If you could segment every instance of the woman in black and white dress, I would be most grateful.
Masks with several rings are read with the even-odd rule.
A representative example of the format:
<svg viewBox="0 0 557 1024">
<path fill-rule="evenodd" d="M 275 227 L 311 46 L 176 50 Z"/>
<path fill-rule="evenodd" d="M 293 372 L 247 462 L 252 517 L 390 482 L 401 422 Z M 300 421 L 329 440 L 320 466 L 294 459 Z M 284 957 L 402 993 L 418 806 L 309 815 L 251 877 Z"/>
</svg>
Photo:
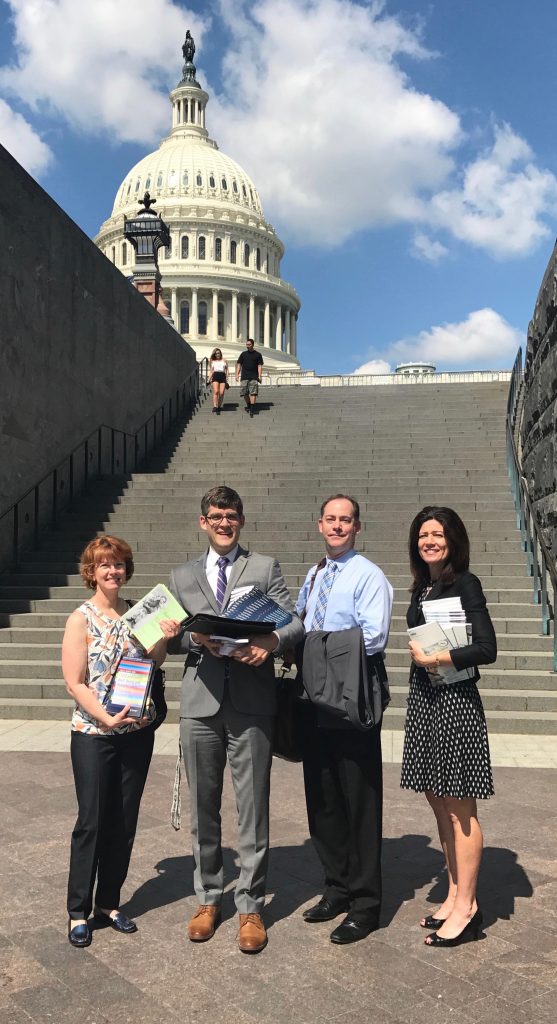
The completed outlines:
<svg viewBox="0 0 557 1024">
<path fill-rule="evenodd" d="M 212 412 L 219 415 L 222 407 L 226 386 L 228 382 L 228 363 L 223 359 L 221 349 L 215 348 L 212 353 L 210 359 L 210 368 L 212 391 Z"/>
<path fill-rule="evenodd" d="M 435 931 L 425 939 L 427 945 L 451 946 L 478 936 L 483 919 L 475 897 L 484 839 L 477 816 L 477 799 L 486 799 L 494 794 L 485 716 L 476 683 L 480 677 L 477 666 L 494 662 L 497 655 L 496 638 L 479 578 L 469 572 L 469 540 L 465 526 L 456 512 L 446 507 L 428 506 L 415 517 L 410 529 L 409 544 L 410 566 L 414 578 L 411 601 L 407 616 L 408 627 L 424 623 L 422 608 L 424 601 L 459 597 L 472 631 L 471 642 L 466 646 L 427 656 L 415 641 L 409 644 L 412 661 L 401 780 L 401 787 L 424 793 L 434 812 L 447 867 L 448 891 L 446 899 L 434 914 L 422 919 L 420 924 Z M 451 684 L 441 683 L 437 670 L 442 666 L 474 670 L 472 679 Z"/>
</svg>

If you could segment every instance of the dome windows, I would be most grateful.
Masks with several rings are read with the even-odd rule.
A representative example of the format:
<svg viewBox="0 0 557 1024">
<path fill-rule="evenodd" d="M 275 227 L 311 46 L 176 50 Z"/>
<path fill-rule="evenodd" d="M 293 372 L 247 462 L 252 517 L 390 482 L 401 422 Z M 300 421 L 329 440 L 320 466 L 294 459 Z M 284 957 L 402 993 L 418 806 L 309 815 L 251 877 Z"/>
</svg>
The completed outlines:
<svg viewBox="0 0 557 1024">
<path fill-rule="evenodd" d="M 247 192 L 245 184 L 242 184 L 242 193 L 245 199 L 246 198 L 247 200 Z"/>
<path fill-rule="evenodd" d="M 189 238 L 187 235 L 183 235 L 181 241 L 181 255 L 182 259 L 189 259 Z"/>
<path fill-rule="evenodd" d="M 221 181 L 222 187 L 222 188 L 224 191 L 228 191 L 228 187 L 227 180 L 224 176 Z"/>
<path fill-rule="evenodd" d="M 245 243 L 244 248 L 244 265 L 245 267 L 249 267 L 250 257 L 250 248 L 249 244 Z"/>
<path fill-rule="evenodd" d="M 209 178 L 209 187 L 213 189 L 216 187 L 214 175 L 212 173 Z"/>
<path fill-rule="evenodd" d="M 225 330 L 224 325 L 224 304 L 219 301 L 217 309 L 218 314 L 217 318 L 218 322 L 217 327 L 218 337 L 224 337 Z"/>
<path fill-rule="evenodd" d="M 127 264 L 127 245 L 125 241 L 122 245 L 122 266 L 126 266 Z"/>
<path fill-rule="evenodd" d="M 232 240 L 230 246 L 230 262 L 235 265 L 237 261 L 237 245 L 236 241 Z"/>
<path fill-rule="evenodd" d="M 173 188 L 177 185 L 177 175 L 174 169 L 169 172 L 167 181 L 168 187 Z"/>
<path fill-rule="evenodd" d="M 215 238 L 215 261 L 220 262 L 222 259 L 222 238 Z"/>
<path fill-rule="evenodd" d="M 189 174 L 187 170 L 184 170 L 182 177 L 182 184 L 185 189 L 189 186 Z"/>
<path fill-rule="evenodd" d="M 238 186 L 236 180 L 234 179 L 232 183 L 232 188 L 234 193 L 237 194 L 238 194 Z"/>
<path fill-rule="evenodd" d="M 151 177 L 150 173 L 147 177 L 145 184 L 145 189 L 148 190 L 150 189 L 151 185 Z"/>
<path fill-rule="evenodd" d="M 196 185 L 201 188 L 203 184 L 203 180 L 202 175 L 200 171 L 198 171 L 196 177 Z"/>
<path fill-rule="evenodd" d="M 157 188 L 162 188 L 163 182 L 163 176 L 162 172 L 159 172 L 157 179 Z"/>
<path fill-rule="evenodd" d="M 205 260 L 206 256 L 206 240 L 204 236 L 200 236 L 198 240 L 198 260 Z"/>
<path fill-rule="evenodd" d="M 261 269 L 261 253 L 259 248 L 257 248 L 256 251 L 256 268 L 259 272 Z"/>
<path fill-rule="evenodd" d="M 183 301 L 180 308 L 180 334 L 190 334 L 190 311 L 189 302 Z"/>
<path fill-rule="evenodd" d="M 128 186 L 126 196 L 129 196 L 131 189 L 132 184 L 131 179 L 130 182 L 129 181 Z"/>
</svg>

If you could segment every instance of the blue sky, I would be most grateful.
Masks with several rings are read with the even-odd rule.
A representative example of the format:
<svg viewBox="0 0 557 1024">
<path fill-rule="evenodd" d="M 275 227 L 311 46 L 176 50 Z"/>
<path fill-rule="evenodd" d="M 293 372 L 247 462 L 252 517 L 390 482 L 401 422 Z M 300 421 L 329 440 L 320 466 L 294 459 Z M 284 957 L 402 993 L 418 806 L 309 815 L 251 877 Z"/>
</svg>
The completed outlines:
<svg viewBox="0 0 557 1024">
<path fill-rule="evenodd" d="M 297 288 L 302 302 L 298 331 L 300 362 L 322 373 L 351 372 L 365 365 L 378 372 L 410 358 L 433 360 L 439 369 L 511 367 L 517 345 L 523 342 L 541 279 L 553 247 L 557 221 L 557 150 L 554 43 L 557 32 L 557 8 L 553 0 L 453 0 L 356 3 L 349 0 L 231 0 L 189 4 L 164 0 L 0 0 L 0 139 L 90 237 L 110 213 L 116 191 L 132 164 L 156 147 L 169 128 L 168 90 L 181 78 L 181 45 L 188 26 L 196 37 L 198 78 L 211 94 L 206 119 L 211 136 L 256 180 L 266 216 L 287 246 L 282 275 Z"/>
</svg>

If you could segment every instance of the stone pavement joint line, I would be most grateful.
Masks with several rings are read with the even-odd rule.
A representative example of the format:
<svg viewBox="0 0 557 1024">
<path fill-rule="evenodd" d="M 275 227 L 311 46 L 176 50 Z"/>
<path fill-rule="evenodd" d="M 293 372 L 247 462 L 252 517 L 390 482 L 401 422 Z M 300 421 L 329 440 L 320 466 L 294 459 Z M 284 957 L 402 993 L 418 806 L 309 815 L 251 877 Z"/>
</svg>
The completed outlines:
<svg viewBox="0 0 557 1024">
<path fill-rule="evenodd" d="M 418 918 L 435 910 L 445 893 L 443 858 L 433 831 L 433 817 L 423 797 L 399 789 L 399 767 L 385 765 L 384 899 L 380 930 L 353 947 L 334 947 L 328 940 L 332 925 L 307 925 L 301 914 L 322 892 L 321 871 L 308 838 L 301 767 L 274 760 L 271 792 L 271 849 L 266 920 L 270 943 L 258 957 L 244 957 L 237 948 L 238 925 L 231 891 L 238 872 L 234 798 L 227 770 L 223 802 L 223 841 L 226 894 L 223 903 L 223 920 L 212 941 L 200 945 L 187 941 L 186 924 L 197 903 L 192 886 L 192 861 L 186 796 L 182 831 L 176 833 L 168 824 L 175 758 L 162 755 L 154 759 L 145 791 L 123 909 L 138 922 L 138 934 L 124 937 L 109 929 L 95 929 L 91 947 L 76 951 L 67 944 L 65 902 L 70 836 L 76 813 L 73 781 L 67 752 L 0 752 L 0 770 L 3 778 L 0 910 L 0 1020 L 6 1024 L 62 1024 L 68 1020 L 92 1024 L 198 1024 L 201 1019 L 247 1024 L 477 1024 L 555 1024 L 557 1001 L 557 805 L 554 771 L 534 768 L 496 768 L 496 798 L 479 803 L 486 844 L 478 894 L 485 920 L 482 940 L 450 950 L 427 949 Z"/>
<path fill-rule="evenodd" d="M 56 722 L 45 720 L 8 719 L 0 721 L 0 751 L 70 751 L 70 727 L 68 722 Z M 490 738 L 490 748 L 493 765 L 504 767 L 522 767 L 557 768 L 557 736 L 504 734 L 494 733 Z M 382 735 L 383 763 L 400 764 L 402 757 L 403 733 L 383 728 Z M 178 724 L 164 724 L 156 731 L 155 754 L 175 754 L 178 748 L 179 728 Z"/>
</svg>

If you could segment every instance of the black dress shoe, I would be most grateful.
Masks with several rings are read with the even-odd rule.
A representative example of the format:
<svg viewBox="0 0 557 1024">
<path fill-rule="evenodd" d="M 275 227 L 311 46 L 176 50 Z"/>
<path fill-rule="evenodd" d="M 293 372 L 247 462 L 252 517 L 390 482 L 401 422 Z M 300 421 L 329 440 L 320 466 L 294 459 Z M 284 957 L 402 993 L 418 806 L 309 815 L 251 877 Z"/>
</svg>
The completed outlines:
<svg viewBox="0 0 557 1024">
<path fill-rule="evenodd" d="M 427 946 L 447 947 L 453 947 L 469 941 L 476 941 L 481 933 L 483 921 L 483 915 L 479 908 L 460 934 L 453 938 L 444 938 L 435 932 L 430 935 L 424 941 Z"/>
<path fill-rule="evenodd" d="M 420 922 L 420 926 L 427 929 L 439 929 L 444 922 L 444 919 L 440 919 L 436 918 L 432 915 L 428 915 Z"/>
<path fill-rule="evenodd" d="M 345 913 L 349 910 L 349 903 L 345 900 L 330 900 L 323 896 L 320 901 L 312 907 L 304 911 L 302 916 L 305 921 L 311 923 L 317 923 L 326 922 L 332 920 L 340 914 Z"/>
<path fill-rule="evenodd" d="M 110 926 L 115 930 L 121 933 L 128 934 L 134 933 L 138 930 L 136 924 L 119 910 L 114 918 L 95 907 L 94 915 L 97 919 Z"/>
<path fill-rule="evenodd" d="M 344 920 L 331 934 L 330 939 L 333 944 L 347 944 L 355 942 L 365 938 L 378 927 L 377 923 L 370 921 L 359 921 L 348 915 Z"/>
<path fill-rule="evenodd" d="M 92 940 L 91 933 L 88 923 L 76 925 L 72 928 L 72 921 L 70 920 L 68 927 L 68 939 L 71 945 L 77 948 L 83 948 L 89 946 Z"/>
</svg>

